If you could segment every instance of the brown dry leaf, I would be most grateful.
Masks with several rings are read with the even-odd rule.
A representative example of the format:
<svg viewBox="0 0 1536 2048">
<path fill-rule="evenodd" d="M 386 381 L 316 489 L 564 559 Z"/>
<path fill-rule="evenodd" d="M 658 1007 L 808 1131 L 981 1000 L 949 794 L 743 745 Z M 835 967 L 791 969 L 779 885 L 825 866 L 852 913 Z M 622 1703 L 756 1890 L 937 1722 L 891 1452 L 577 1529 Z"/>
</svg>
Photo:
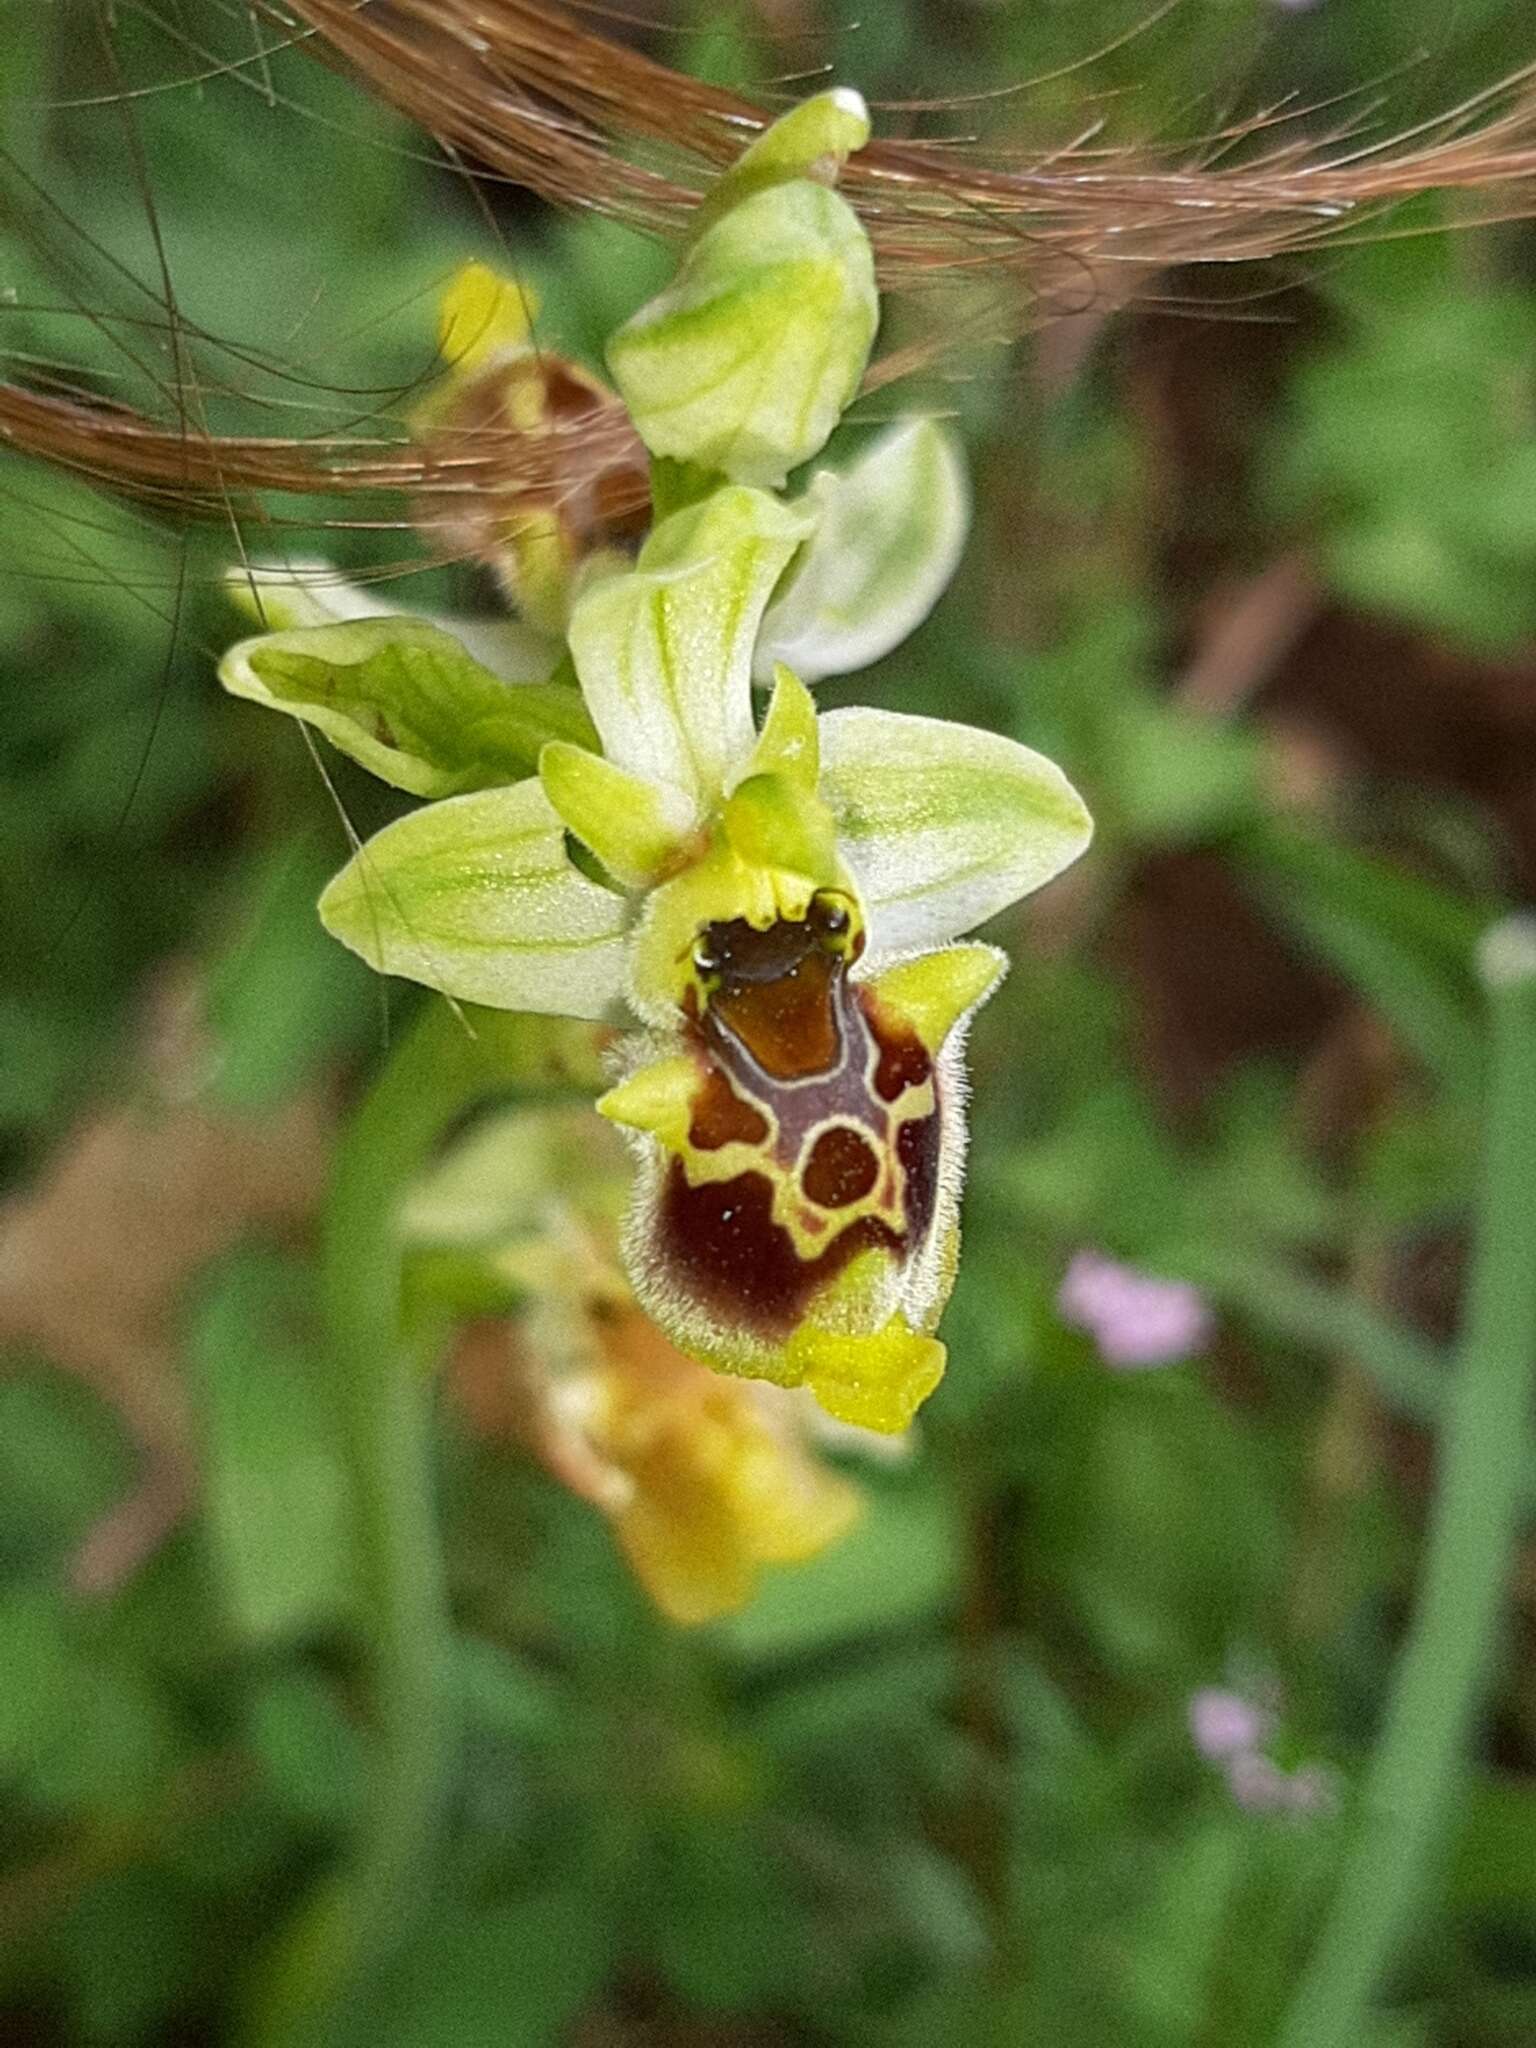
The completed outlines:
<svg viewBox="0 0 1536 2048">
<path fill-rule="evenodd" d="M 208 1065 L 196 987 L 182 974 L 153 998 L 141 1054 L 142 1087 L 132 1099 L 101 1104 L 82 1119 L 30 1188 L 0 1207 L 0 1348 L 26 1345 L 85 1382 L 115 1410 L 142 1457 L 141 1484 L 90 1531 L 74 1561 L 72 1579 L 82 1591 L 102 1593 L 116 1586 L 153 1552 L 183 1510 L 191 1491 L 192 1449 L 185 1394 L 174 1369 L 175 1316 L 187 1283 L 200 1268 L 255 1228 L 284 1229 L 303 1223 L 316 1207 L 328 1157 L 331 1115 L 319 1090 L 261 1118 L 238 1117 L 197 1094 Z"/>
</svg>

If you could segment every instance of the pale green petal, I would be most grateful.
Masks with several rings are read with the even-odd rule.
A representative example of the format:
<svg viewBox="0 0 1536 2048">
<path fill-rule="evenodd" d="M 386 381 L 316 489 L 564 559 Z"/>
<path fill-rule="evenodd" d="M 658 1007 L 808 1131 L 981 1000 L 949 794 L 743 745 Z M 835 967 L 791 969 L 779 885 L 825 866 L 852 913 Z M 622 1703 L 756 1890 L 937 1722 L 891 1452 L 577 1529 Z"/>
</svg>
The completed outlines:
<svg viewBox="0 0 1536 2048">
<path fill-rule="evenodd" d="M 649 450 L 744 483 L 773 486 L 822 447 L 859 386 L 878 323 L 878 299 L 868 238 L 847 202 L 821 184 L 801 179 L 769 185 L 733 205 L 688 248 L 675 281 L 616 332 L 608 344 L 607 365 Z"/>
<path fill-rule="evenodd" d="M 852 706 L 821 717 L 822 791 L 836 817 L 839 847 L 864 897 L 871 947 L 878 952 L 935 946 L 977 925 L 1051 879 L 1087 848 L 1093 826 L 1083 803 L 1061 771 L 1043 756 L 1003 736 L 958 724 Z"/>
<path fill-rule="evenodd" d="M 282 563 L 251 562 L 226 570 L 223 583 L 233 602 L 266 633 L 365 619 L 392 617 L 416 617 L 451 634 L 476 661 L 506 682 L 544 682 L 558 665 L 562 651 L 558 641 L 520 622 L 501 618 L 468 618 L 453 614 L 421 613 L 398 602 L 398 580 L 379 585 L 388 596 L 354 583 L 323 558 L 295 556 Z"/>
<path fill-rule="evenodd" d="M 535 769 L 541 748 L 551 739 L 594 744 L 596 735 L 576 689 L 552 684 L 509 685 L 478 663 L 452 635 L 422 619 L 384 616 L 259 636 L 237 643 L 220 662 L 219 679 L 231 693 L 298 717 L 325 733 L 336 747 L 382 778 L 418 796 L 437 797 L 519 780 Z"/>
<path fill-rule="evenodd" d="M 539 774 L 547 796 L 568 828 L 595 854 L 614 879 L 633 887 L 647 886 L 674 860 L 692 820 L 689 807 L 678 791 L 642 779 L 592 751 L 553 741 L 540 755 Z"/>
<path fill-rule="evenodd" d="M 927 615 L 951 578 L 966 541 L 970 504 L 964 461 L 957 440 L 930 419 L 913 419 L 891 426 L 846 472 L 824 471 L 815 478 L 806 497 L 819 513 L 817 529 L 765 618 L 755 657 L 756 679 L 768 682 L 776 662 L 783 662 L 808 682 L 865 668 L 904 640 Z"/>
<path fill-rule="evenodd" d="M 813 698 L 798 677 L 781 664 L 773 671 L 774 689 L 748 768 L 748 775 L 780 773 L 812 793 L 819 787 L 820 761 L 817 715 Z"/>
<path fill-rule="evenodd" d="M 579 875 L 566 858 L 563 825 L 536 780 L 512 788 L 478 792 L 425 806 L 387 827 L 368 841 L 321 895 L 319 911 L 326 928 L 379 971 L 415 980 L 458 999 L 498 1008 L 596 1019 L 611 1012 L 622 992 L 627 944 L 628 907 L 624 899 Z"/>
<path fill-rule="evenodd" d="M 661 522 L 647 542 L 633 571 L 601 578 L 577 600 L 570 624 L 570 645 L 586 700 L 609 758 L 632 773 L 682 792 L 700 818 L 709 812 L 750 757 L 755 741 L 751 701 L 751 652 L 764 608 L 791 554 L 810 532 L 810 520 L 762 492 L 731 486 Z"/>
</svg>

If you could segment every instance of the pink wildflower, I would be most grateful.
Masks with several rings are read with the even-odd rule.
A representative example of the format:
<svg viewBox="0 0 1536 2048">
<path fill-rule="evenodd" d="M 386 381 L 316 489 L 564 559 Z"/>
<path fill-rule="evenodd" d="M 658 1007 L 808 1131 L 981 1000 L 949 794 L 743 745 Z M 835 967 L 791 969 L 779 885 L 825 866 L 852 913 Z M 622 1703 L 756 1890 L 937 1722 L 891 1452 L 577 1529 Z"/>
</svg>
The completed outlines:
<svg viewBox="0 0 1536 2048">
<path fill-rule="evenodd" d="M 1106 1365 L 1118 1369 L 1151 1368 L 1190 1356 L 1208 1344 L 1213 1329 L 1209 1309 L 1197 1289 L 1186 1283 L 1159 1278 L 1119 1263 L 1096 1251 L 1083 1249 L 1073 1257 L 1058 1292 L 1057 1309 L 1064 1321 L 1091 1334 Z"/>
<path fill-rule="evenodd" d="M 1286 1771 L 1264 1754 L 1248 1752 L 1232 1758 L 1226 1768 L 1227 1781 L 1235 1803 L 1246 1812 L 1288 1814 L 1300 1819 L 1335 1812 L 1338 1805 L 1337 1785 L 1332 1773 L 1320 1765 L 1306 1765 L 1292 1771 Z"/>
<path fill-rule="evenodd" d="M 1192 1740 L 1203 1757 L 1212 1762 L 1222 1762 L 1247 1752 L 1258 1751 L 1268 1739 L 1273 1727 L 1273 1715 L 1234 1691 L 1217 1688 L 1204 1688 L 1192 1694 L 1189 1704 L 1189 1723 Z"/>
<path fill-rule="evenodd" d="M 1191 1695 L 1188 1707 L 1189 1732 L 1195 1747 L 1206 1760 L 1220 1768 L 1235 1806 L 1249 1814 L 1287 1815 L 1299 1819 L 1334 1813 L 1340 1803 L 1337 1777 L 1325 1766 L 1311 1762 L 1289 1771 L 1275 1761 L 1268 1748 L 1277 1726 L 1274 1710 L 1226 1688 L 1202 1688 Z"/>
</svg>

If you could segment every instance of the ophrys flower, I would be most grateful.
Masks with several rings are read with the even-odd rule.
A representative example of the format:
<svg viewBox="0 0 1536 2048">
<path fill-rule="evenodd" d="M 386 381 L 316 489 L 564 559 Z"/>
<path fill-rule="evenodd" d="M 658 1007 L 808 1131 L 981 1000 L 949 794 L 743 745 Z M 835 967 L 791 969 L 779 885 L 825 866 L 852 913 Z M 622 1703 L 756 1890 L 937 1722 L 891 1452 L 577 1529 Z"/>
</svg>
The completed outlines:
<svg viewBox="0 0 1536 2048">
<path fill-rule="evenodd" d="M 320 901 L 327 927 L 377 967 L 476 1003 L 641 1024 L 622 1054 L 624 1074 L 599 1107 L 635 1133 L 641 1168 L 625 1246 L 640 1301 L 682 1347 L 722 1369 L 810 1387 L 830 1413 L 869 1427 L 900 1429 L 943 1371 L 933 1329 L 953 1278 L 963 1134 L 960 1052 L 966 1023 L 1006 966 L 994 947 L 946 944 L 1051 877 L 1083 849 L 1091 828 L 1080 800 L 1054 765 L 1012 740 L 959 725 L 854 706 L 818 716 L 806 688 L 782 665 L 760 730 L 753 717 L 751 670 L 760 619 L 791 557 L 809 536 L 807 515 L 756 489 L 729 485 L 656 527 L 633 570 L 600 579 L 575 604 L 569 645 L 602 753 L 560 738 L 544 744 L 536 777 L 443 800 L 387 826 L 346 866 Z"/>
</svg>

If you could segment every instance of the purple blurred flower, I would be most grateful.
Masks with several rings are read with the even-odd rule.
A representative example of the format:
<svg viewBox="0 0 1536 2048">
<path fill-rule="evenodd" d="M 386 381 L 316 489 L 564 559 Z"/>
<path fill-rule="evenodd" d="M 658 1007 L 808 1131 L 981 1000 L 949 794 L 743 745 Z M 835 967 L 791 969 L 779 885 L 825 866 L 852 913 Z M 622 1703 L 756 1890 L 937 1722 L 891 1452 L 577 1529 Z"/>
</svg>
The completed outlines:
<svg viewBox="0 0 1536 2048">
<path fill-rule="evenodd" d="M 1061 1319 L 1091 1334 L 1106 1365 L 1119 1369 L 1149 1368 L 1190 1356 L 1210 1342 L 1213 1321 L 1202 1295 L 1187 1283 L 1158 1278 L 1119 1263 L 1096 1251 L 1082 1250 L 1074 1256 L 1063 1279 L 1056 1302 Z"/>
<path fill-rule="evenodd" d="M 1209 1761 L 1220 1762 L 1261 1748 L 1273 1730 L 1273 1715 L 1236 1692 L 1219 1688 L 1205 1688 L 1195 1692 L 1188 1703 L 1190 1734 L 1196 1748 Z"/>
<path fill-rule="evenodd" d="M 1276 1812 L 1285 1806 L 1286 1775 L 1268 1755 L 1255 1751 L 1233 1755 L 1226 1761 L 1225 1774 L 1234 1802 L 1243 1810 L 1249 1812 Z"/>
<path fill-rule="evenodd" d="M 1285 1813 L 1302 1819 L 1335 1812 L 1339 1804 L 1335 1776 L 1323 1766 L 1312 1764 L 1287 1772 L 1267 1756 L 1259 1753 L 1246 1753 L 1232 1758 L 1227 1765 L 1227 1781 L 1236 1805 L 1248 1812 Z"/>
<path fill-rule="evenodd" d="M 1224 1687 L 1198 1689 L 1188 1700 L 1188 1717 L 1191 1739 L 1198 1753 L 1221 1770 L 1235 1806 L 1247 1813 L 1309 1818 L 1335 1812 L 1340 1804 L 1337 1776 L 1323 1764 L 1305 1764 L 1291 1771 L 1281 1767 L 1267 1751 L 1277 1723 L 1274 1709 Z"/>
</svg>

